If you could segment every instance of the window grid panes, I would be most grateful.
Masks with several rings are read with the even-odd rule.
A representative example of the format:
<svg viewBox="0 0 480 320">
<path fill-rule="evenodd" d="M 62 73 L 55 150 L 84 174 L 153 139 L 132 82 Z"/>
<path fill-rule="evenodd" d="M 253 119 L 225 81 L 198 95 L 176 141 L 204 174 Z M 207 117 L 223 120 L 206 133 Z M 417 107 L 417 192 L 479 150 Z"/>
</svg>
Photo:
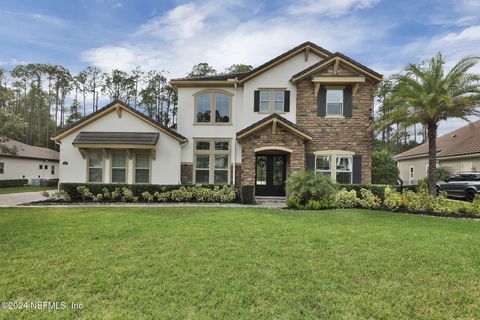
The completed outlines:
<svg viewBox="0 0 480 320">
<path fill-rule="evenodd" d="M 224 184 L 228 183 L 230 170 L 229 167 L 230 141 L 212 140 L 200 140 L 196 142 L 196 146 L 194 160 L 195 158 L 195 183 L 200 184 Z"/>
<path fill-rule="evenodd" d="M 89 161 L 88 162 L 88 169 L 89 167 L 88 178 L 89 182 L 102 182 L 103 180 L 103 156 L 102 151 L 96 150 L 92 150 L 88 152 Z"/>
<path fill-rule="evenodd" d="M 349 155 L 333 154 L 328 155 L 317 155 L 315 162 L 315 169 L 316 173 L 330 177 L 332 181 L 341 184 L 348 184 L 352 183 L 353 171 L 353 156 Z"/>
<path fill-rule="evenodd" d="M 274 104 L 274 109 L 276 112 L 280 112 L 284 111 L 284 91 L 280 91 L 276 90 L 275 92 L 274 90 L 274 99 L 275 97 Z"/>
<path fill-rule="evenodd" d="M 115 151 L 117 152 L 112 152 L 112 169 L 111 167 L 112 172 L 112 176 L 111 181 L 115 183 L 125 183 L 126 181 L 126 169 L 127 171 L 126 164 L 127 164 L 126 159 L 126 152 L 122 151 Z"/>
<path fill-rule="evenodd" d="M 195 97 L 196 119 L 196 123 L 208 123 L 212 124 L 219 123 L 231 123 L 231 96 L 227 94 L 213 91 L 209 91 L 198 95 Z"/>
<path fill-rule="evenodd" d="M 259 103 L 259 111 L 264 113 L 283 112 L 284 110 L 284 102 L 285 90 L 278 90 L 270 89 L 268 90 L 260 90 Z"/>
<path fill-rule="evenodd" d="M 326 99 L 326 114 L 328 115 L 339 116 L 343 115 L 343 90 L 339 89 L 329 89 L 327 90 Z"/>
<path fill-rule="evenodd" d="M 266 91 L 262 90 L 261 92 L 260 90 L 260 112 L 269 112 L 270 110 L 270 91 Z"/>
<path fill-rule="evenodd" d="M 149 183 L 150 181 L 150 154 L 148 153 L 136 153 L 135 156 L 135 183 Z"/>
</svg>

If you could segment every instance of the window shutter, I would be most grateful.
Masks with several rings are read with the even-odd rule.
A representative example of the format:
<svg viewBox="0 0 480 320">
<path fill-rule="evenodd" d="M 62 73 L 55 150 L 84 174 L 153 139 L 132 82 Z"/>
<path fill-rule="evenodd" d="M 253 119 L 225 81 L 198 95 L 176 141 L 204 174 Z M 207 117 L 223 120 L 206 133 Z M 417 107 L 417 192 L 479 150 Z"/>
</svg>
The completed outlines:
<svg viewBox="0 0 480 320">
<path fill-rule="evenodd" d="M 354 155 L 353 158 L 353 171 L 352 180 L 353 184 L 361 184 L 362 182 L 362 156 L 360 155 Z"/>
<path fill-rule="evenodd" d="M 254 93 L 254 112 L 259 112 L 260 96 L 260 92 L 259 90 L 255 90 Z"/>
<path fill-rule="evenodd" d="M 326 89 L 324 86 L 320 86 L 320 87 L 317 99 L 317 116 L 324 117 L 326 116 Z"/>
<path fill-rule="evenodd" d="M 315 169 L 315 155 L 313 154 L 306 154 L 306 166 L 307 170 L 312 171 L 316 170 Z"/>
<path fill-rule="evenodd" d="M 343 113 L 344 117 L 352 117 L 352 86 L 350 85 L 348 86 L 346 86 L 344 90 L 344 100 L 343 105 L 344 103 L 344 108 Z"/>
<path fill-rule="evenodd" d="M 284 93 L 284 112 L 289 112 L 290 110 L 290 92 L 289 90 L 285 90 Z"/>
</svg>

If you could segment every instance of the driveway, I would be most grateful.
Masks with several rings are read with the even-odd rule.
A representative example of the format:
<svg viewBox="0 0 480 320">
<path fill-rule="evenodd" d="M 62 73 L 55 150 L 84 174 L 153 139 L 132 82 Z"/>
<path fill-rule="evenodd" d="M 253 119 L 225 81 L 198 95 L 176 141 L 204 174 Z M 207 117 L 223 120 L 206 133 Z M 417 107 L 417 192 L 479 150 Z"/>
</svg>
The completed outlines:
<svg viewBox="0 0 480 320">
<path fill-rule="evenodd" d="M 4 207 L 15 206 L 25 203 L 26 203 L 34 201 L 45 200 L 45 197 L 42 196 L 43 191 L 36 191 L 34 192 L 30 192 L 16 193 L 10 194 L 0 195 L 0 207 Z"/>
</svg>

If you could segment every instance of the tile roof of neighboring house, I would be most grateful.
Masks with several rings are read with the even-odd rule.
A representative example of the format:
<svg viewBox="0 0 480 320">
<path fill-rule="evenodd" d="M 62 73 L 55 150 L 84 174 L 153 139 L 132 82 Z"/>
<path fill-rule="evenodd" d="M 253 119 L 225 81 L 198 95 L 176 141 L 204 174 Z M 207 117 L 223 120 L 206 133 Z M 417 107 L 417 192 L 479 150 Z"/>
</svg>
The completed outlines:
<svg viewBox="0 0 480 320">
<path fill-rule="evenodd" d="M 210 81 L 220 81 L 230 79 L 237 77 L 240 81 L 254 74 L 275 64 L 276 62 L 281 60 L 295 52 L 303 48 L 310 47 L 322 53 L 327 57 L 331 55 L 331 52 L 311 42 L 307 41 L 287 51 L 265 63 L 255 68 L 250 71 L 242 73 L 235 73 L 229 74 L 200 77 L 188 77 L 173 79 L 170 81 L 195 81 L 199 80 Z"/>
<path fill-rule="evenodd" d="M 138 117 L 143 120 L 151 124 L 170 135 L 182 143 L 186 142 L 187 140 L 185 137 L 173 130 L 154 120 L 141 112 L 118 100 L 112 102 L 92 113 L 78 121 L 64 128 L 54 136 L 52 138 L 53 140 L 57 140 L 61 137 L 67 132 L 80 125 L 84 124 L 88 121 L 99 116 L 108 109 L 113 107 L 118 104 L 125 109 Z"/>
<path fill-rule="evenodd" d="M 265 126 L 273 122 L 274 121 L 278 121 L 279 124 L 284 126 L 289 130 L 302 137 L 306 140 L 312 140 L 312 135 L 308 131 L 298 126 L 292 122 L 285 118 L 275 113 L 274 113 L 264 118 L 243 129 L 237 133 L 237 139 L 241 139 L 252 134 L 253 133 L 261 129 Z"/>
<path fill-rule="evenodd" d="M 20 158 L 34 159 L 45 160 L 50 160 L 59 161 L 59 152 L 48 148 L 33 146 L 11 139 L 7 139 L 9 140 L 1 143 L 10 149 L 16 150 L 15 154 L 4 153 L 0 148 L 0 157 L 2 156 Z"/>
<path fill-rule="evenodd" d="M 145 145 L 155 145 L 157 142 L 159 137 L 159 133 L 137 132 L 80 132 L 75 138 L 72 144 L 122 144 Z"/>
<path fill-rule="evenodd" d="M 480 153 L 480 120 L 476 121 L 437 138 L 437 158 L 468 155 Z M 399 154 L 394 157 L 396 160 L 400 160 L 424 156 L 428 156 L 428 143 L 423 144 Z"/>
</svg>

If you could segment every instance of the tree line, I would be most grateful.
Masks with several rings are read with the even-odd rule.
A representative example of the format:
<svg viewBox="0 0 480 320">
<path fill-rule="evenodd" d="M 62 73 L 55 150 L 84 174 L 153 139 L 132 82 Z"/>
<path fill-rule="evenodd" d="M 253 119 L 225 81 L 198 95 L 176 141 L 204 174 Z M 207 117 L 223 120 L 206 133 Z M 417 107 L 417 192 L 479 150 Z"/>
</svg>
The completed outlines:
<svg viewBox="0 0 480 320">
<path fill-rule="evenodd" d="M 109 72 L 104 72 L 96 66 L 88 66 L 76 74 L 63 66 L 49 64 L 31 63 L 16 66 L 9 70 L 0 68 L 0 121 L 2 125 L 0 129 L 0 137 L 7 137 L 18 140 L 31 145 L 56 148 L 49 138 L 63 128 L 98 110 L 100 102 L 119 100 L 142 112 L 166 126 L 172 128 L 176 127 L 177 103 L 177 94 L 169 84 L 166 70 L 151 70 L 146 72 L 139 66 L 130 71 L 115 69 Z M 193 67 L 187 76 L 194 77 L 219 74 L 216 70 L 206 63 L 199 63 Z M 235 64 L 226 69 L 222 73 L 248 72 L 253 67 L 243 64 Z"/>
</svg>

